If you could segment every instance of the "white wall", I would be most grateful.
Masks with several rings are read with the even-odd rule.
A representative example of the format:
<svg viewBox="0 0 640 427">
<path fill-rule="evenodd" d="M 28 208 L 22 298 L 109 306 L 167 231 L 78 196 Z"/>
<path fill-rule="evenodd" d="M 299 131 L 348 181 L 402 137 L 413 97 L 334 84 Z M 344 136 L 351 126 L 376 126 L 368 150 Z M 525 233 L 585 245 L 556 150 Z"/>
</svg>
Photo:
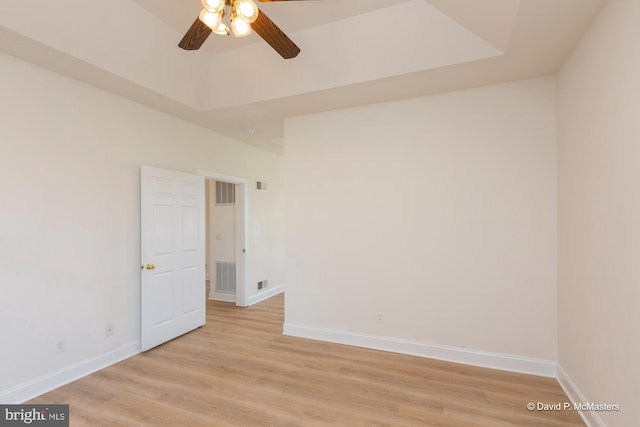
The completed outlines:
<svg viewBox="0 0 640 427">
<path fill-rule="evenodd" d="M 208 179 L 205 182 L 205 231 L 207 237 L 205 241 L 206 261 L 206 280 L 210 280 L 212 271 L 211 260 L 211 215 L 212 191 L 212 187 L 216 182 Z"/>
<path fill-rule="evenodd" d="M 235 227 L 236 205 L 216 205 L 216 181 L 210 181 L 210 215 L 209 219 L 211 227 L 210 243 L 212 247 L 212 260 L 218 261 L 231 262 L 235 262 Z"/>
<path fill-rule="evenodd" d="M 559 248 L 559 363 L 587 402 L 621 404 L 620 412 L 603 412 L 587 414 L 594 423 L 604 421 L 608 427 L 637 425 L 640 418 L 640 260 L 640 111 L 640 51 L 637 44 L 640 39 L 640 3 L 636 0 L 610 0 L 563 67 L 558 78 Z"/>
<path fill-rule="evenodd" d="M 276 284 L 283 283 L 282 157 L 252 147 L 7 56 L 0 54 L 0 205 L 0 336 L 3 342 L 0 357 L 0 401 L 10 400 L 19 394 L 22 385 L 122 348 L 136 347 L 139 337 L 140 321 L 139 166 L 145 164 L 189 172 L 199 169 L 246 178 L 249 182 L 269 181 L 269 192 L 258 192 L 249 184 L 248 279 L 250 284 L 267 277 Z M 55 354 L 54 341 L 66 339 L 66 353 Z M 115 327 L 115 336 L 105 339 L 105 326 L 111 322 Z M 249 297 L 256 287 L 249 287 Z"/>
<path fill-rule="evenodd" d="M 207 221 L 210 227 L 208 235 L 209 250 L 207 260 L 211 274 L 210 278 L 211 291 L 209 298 L 215 293 L 216 285 L 216 262 L 236 262 L 236 205 L 220 205 L 216 204 L 216 181 L 212 180 L 207 180 L 208 202 L 208 212 Z M 226 294 L 224 300 L 228 301 L 231 300 L 236 302 L 235 295 L 231 294 Z M 249 286 L 252 291 L 256 288 L 252 283 Z"/>
<path fill-rule="evenodd" d="M 363 334 L 552 361 L 556 360 L 556 118 L 555 78 L 549 77 L 395 102 L 287 119 L 285 126 L 285 189 L 287 288 L 285 329 Z M 376 323 L 377 312 L 384 312 L 384 324 Z"/>
</svg>

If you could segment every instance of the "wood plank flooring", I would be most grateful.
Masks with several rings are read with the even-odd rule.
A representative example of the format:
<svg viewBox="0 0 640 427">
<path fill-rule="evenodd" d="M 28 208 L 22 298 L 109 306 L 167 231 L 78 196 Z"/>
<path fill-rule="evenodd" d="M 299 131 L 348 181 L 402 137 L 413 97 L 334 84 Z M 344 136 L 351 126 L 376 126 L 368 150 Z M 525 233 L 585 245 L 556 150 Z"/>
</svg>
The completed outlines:
<svg viewBox="0 0 640 427">
<path fill-rule="evenodd" d="M 69 403 L 71 426 L 411 426 L 533 426 L 540 427 L 585 426 L 577 412 L 565 411 L 528 411 L 528 402 L 567 402 L 567 398 L 555 380 L 473 367 L 409 356 L 282 336 L 284 296 L 280 295 L 249 308 L 236 308 L 234 304 L 208 301 L 207 324 L 202 328 L 39 397 L 29 403 Z"/>
</svg>

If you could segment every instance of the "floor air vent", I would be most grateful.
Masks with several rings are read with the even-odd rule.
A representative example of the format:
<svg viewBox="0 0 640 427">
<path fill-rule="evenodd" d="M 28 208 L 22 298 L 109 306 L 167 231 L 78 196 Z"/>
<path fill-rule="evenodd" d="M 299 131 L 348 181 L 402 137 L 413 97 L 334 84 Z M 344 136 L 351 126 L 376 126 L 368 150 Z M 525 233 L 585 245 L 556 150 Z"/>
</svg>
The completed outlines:
<svg viewBox="0 0 640 427">
<path fill-rule="evenodd" d="M 216 262 L 216 292 L 220 293 L 224 293 L 233 294 L 236 292 L 236 270 L 235 268 L 236 264 L 232 262 Z"/>
</svg>

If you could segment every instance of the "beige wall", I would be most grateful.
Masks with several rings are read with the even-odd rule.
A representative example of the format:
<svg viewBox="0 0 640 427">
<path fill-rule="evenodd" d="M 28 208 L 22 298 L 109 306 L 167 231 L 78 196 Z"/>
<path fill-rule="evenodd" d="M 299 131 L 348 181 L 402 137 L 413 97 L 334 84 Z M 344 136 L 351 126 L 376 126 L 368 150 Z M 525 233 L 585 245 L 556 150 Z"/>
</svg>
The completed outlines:
<svg viewBox="0 0 640 427">
<path fill-rule="evenodd" d="M 311 328 L 445 345 L 460 348 L 550 360 L 556 360 L 556 115 L 555 78 L 551 77 L 287 119 L 285 124 L 286 302 L 286 324 Z M 384 324 L 377 323 L 378 312 L 384 313 Z"/>
<path fill-rule="evenodd" d="M 139 167 L 143 164 L 190 172 L 198 169 L 246 178 L 249 202 L 248 252 L 247 257 L 249 284 L 268 278 L 274 285 L 283 284 L 283 240 L 282 157 L 252 147 L 7 56 L 0 55 L 0 232 L 0 336 L 3 342 L 0 357 L 0 397 L 10 389 L 131 345 L 139 341 L 140 291 L 140 234 Z M 55 354 L 54 342 L 60 339 L 66 340 L 66 353 Z M 269 182 L 269 192 L 257 192 L 253 183 L 257 180 Z M 115 336 L 105 339 L 105 326 L 110 323 L 115 325 Z M 249 286 L 249 297 L 256 291 L 256 286 Z"/>
<path fill-rule="evenodd" d="M 558 77 L 559 249 L 559 363 L 589 402 L 621 404 L 621 412 L 603 412 L 589 415 L 599 417 L 610 427 L 638 425 L 640 418 L 640 260 L 640 56 L 638 45 L 640 38 L 640 2 L 636 0 L 611 0 L 563 67 Z"/>
</svg>

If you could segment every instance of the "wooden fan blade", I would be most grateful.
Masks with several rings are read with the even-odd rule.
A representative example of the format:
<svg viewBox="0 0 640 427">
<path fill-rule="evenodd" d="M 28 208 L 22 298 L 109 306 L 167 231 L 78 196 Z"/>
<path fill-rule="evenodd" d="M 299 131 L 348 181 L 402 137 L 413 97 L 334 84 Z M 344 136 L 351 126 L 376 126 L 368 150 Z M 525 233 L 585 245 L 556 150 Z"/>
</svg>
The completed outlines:
<svg viewBox="0 0 640 427">
<path fill-rule="evenodd" d="M 181 48 L 187 50 L 195 50 L 199 49 L 207 38 L 213 31 L 208 27 L 198 18 L 196 19 L 184 36 L 178 45 Z"/>
<path fill-rule="evenodd" d="M 275 50 L 285 59 L 290 59 L 295 57 L 300 53 L 300 48 L 278 27 L 261 11 L 260 11 L 256 20 L 251 25 L 252 29 L 257 33 Z"/>
</svg>

